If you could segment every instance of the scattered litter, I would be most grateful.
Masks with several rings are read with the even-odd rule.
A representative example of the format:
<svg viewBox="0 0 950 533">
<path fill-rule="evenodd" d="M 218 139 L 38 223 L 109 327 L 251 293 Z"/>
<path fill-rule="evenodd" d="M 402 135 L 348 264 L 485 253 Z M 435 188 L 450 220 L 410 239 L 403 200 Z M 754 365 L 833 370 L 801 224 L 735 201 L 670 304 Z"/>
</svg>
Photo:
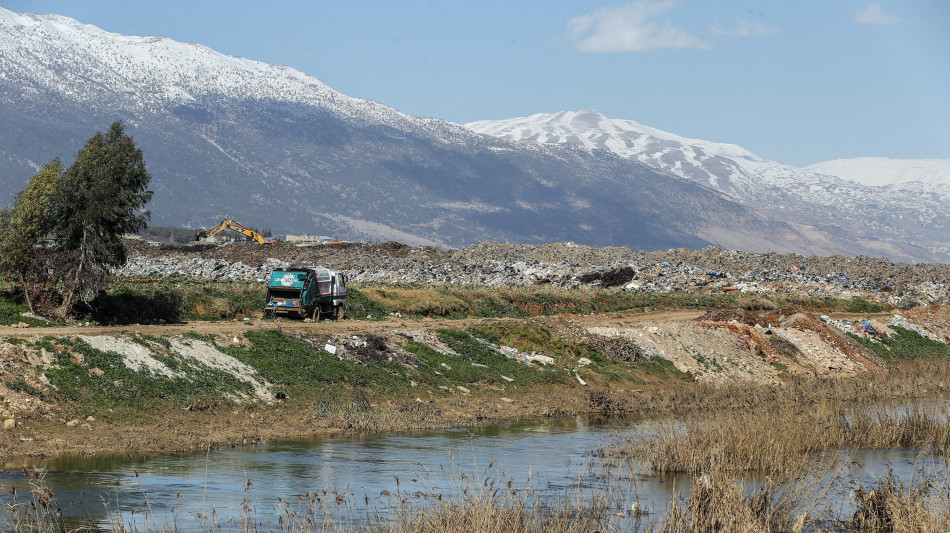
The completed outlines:
<svg viewBox="0 0 950 533">
<path fill-rule="evenodd" d="M 579 359 L 578 359 L 577 363 L 579 367 L 583 367 L 591 364 L 592 362 L 589 358 L 583 357 Z"/>
<path fill-rule="evenodd" d="M 526 357 L 526 362 L 531 363 L 538 363 L 544 365 L 551 365 L 555 364 L 555 360 L 551 357 L 543 354 L 536 354 L 533 352 L 531 356 Z"/>
<path fill-rule="evenodd" d="M 463 386 L 456 386 L 457 389 L 465 394 L 470 394 L 471 390 Z"/>
<path fill-rule="evenodd" d="M 514 379 L 510 377 L 503 375 L 500 376 L 500 377 L 507 382 L 514 382 Z"/>
<path fill-rule="evenodd" d="M 327 343 L 324 348 L 324 350 L 332 355 L 336 355 L 337 353 L 337 347 L 331 344 Z"/>
</svg>

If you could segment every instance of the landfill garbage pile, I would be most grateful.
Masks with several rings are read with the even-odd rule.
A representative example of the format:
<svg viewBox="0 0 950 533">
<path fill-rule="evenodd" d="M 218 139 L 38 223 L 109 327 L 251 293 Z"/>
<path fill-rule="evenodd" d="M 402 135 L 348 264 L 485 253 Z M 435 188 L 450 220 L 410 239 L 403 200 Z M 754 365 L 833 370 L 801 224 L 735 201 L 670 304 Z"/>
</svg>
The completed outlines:
<svg viewBox="0 0 950 533">
<path fill-rule="evenodd" d="M 618 290 L 665 293 L 684 291 L 698 292 L 731 291 L 760 294 L 792 294 L 802 296 L 845 298 L 858 297 L 902 308 L 950 301 L 950 264 L 918 264 L 894 263 L 884 258 L 832 256 L 824 257 L 771 253 L 754 253 L 708 247 L 700 250 L 677 249 L 666 251 L 645 252 L 616 247 L 595 248 L 571 243 L 532 245 L 484 242 L 453 252 L 389 242 L 380 244 L 352 243 L 303 247 L 286 244 L 264 245 L 237 243 L 222 246 L 162 249 L 131 243 L 128 263 L 114 273 L 130 277 L 165 277 L 174 275 L 213 280 L 263 280 L 271 270 L 294 264 L 319 265 L 345 272 L 351 281 L 432 284 L 527 286 L 545 284 L 565 287 L 585 285 L 609 287 Z"/>
</svg>

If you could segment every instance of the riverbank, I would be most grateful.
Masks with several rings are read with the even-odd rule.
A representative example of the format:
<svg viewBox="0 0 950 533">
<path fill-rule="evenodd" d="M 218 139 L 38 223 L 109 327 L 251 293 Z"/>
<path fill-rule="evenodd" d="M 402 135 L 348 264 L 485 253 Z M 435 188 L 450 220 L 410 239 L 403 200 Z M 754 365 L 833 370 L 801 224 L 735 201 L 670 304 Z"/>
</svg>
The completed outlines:
<svg viewBox="0 0 950 533">
<path fill-rule="evenodd" d="M 837 380 L 837 387 L 872 388 L 877 399 L 926 397 L 946 388 L 942 374 L 920 365 L 937 364 L 947 355 L 947 345 L 930 338 L 943 335 L 943 308 L 926 308 L 917 315 L 897 318 L 890 314 L 846 314 L 818 317 L 800 309 L 753 313 L 743 310 L 620 312 L 585 315 L 558 315 L 521 319 L 389 319 L 382 321 L 303 322 L 248 320 L 170 325 L 0 329 L 4 428 L 0 434 L 0 457 L 9 464 L 24 464 L 23 458 L 75 454 L 166 454 L 341 432 L 370 432 L 472 426 L 529 418 L 585 414 L 656 416 L 667 414 L 709 413 L 738 402 L 768 401 L 779 390 L 807 390 L 809 381 Z"/>
</svg>

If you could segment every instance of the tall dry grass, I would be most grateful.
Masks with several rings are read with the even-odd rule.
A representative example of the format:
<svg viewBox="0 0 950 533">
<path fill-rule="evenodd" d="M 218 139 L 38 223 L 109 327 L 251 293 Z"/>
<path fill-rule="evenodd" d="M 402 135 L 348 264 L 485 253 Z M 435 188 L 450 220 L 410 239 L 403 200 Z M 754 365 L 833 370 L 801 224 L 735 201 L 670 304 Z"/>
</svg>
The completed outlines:
<svg viewBox="0 0 950 533">
<path fill-rule="evenodd" d="M 862 533 L 942 533 L 950 530 L 950 488 L 945 477 L 942 482 L 931 476 L 925 476 L 907 483 L 898 479 L 893 474 L 872 483 L 870 487 L 859 486 L 854 492 L 856 508 L 852 515 L 836 522 L 841 528 Z"/>
<path fill-rule="evenodd" d="M 708 412 L 694 412 L 680 420 L 662 421 L 652 430 L 632 436 L 625 441 L 602 450 L 602 455 L 609 460 L 620 458 L 634 463 L 651 474 L 685 473 L 699 475 L 722 470 L 728 472 L 754 472 L 775 476 L 795 476 L 805 471 L 825 452 L 852 448 L 871 449 L 920 448 L 944 455 L 950 449 L 950 421 L 945 413 L 926 413 L 915 403 L 885 405 L 878 390 L 861 388 L 862 380 L 852 380 L 848 386 L 840 382 L 815 383 L 807 396 L 796 388 L 777 389 L 767 402 L 732 400 L 733 407 L 715 409 L 712 402 Z M 744 407 L 736 407 L 734 403 L 744 403 Z M 870 391 L 862 396 L 862 390 Z"/>
<path fill-rule="evenodd" d="M 861 406 L 838 410 L 821 405 L 815 412 L 795 412 L 788 409 L 765 408 L 745 413 L 718 414 L 710 417 L 694 418 L 682 423 L 674 422 L 662 423 L 657 430 L 646 435 L 634 437 L 615 449 L 605 451 L 607 455 L 617 455 L 644 462 L 650 474 L 682 473 L 701 474 L 720 469 L 730 472 L 755 472 L 769 475 L 794 476 L 808 469 L 812 462 L 824 452 L 850 448 L 892 449 L 914 447 L 944 453 L 950 446 L 950 424 L 944 417 L 925 414 L 913 409 L 907 412 L 879 407 Z"/>
<path fill-rule="evenodd" d="M 769 483 L 747 492 L 740 483 L 723 477 L 703 476 L 694 480 L 691 495 L 684 500 L 671 502 L 662 525 L 648 528 L 663 533 L 719 533 L 727 531 L 735 533 L 754 533 L 803 532 L 808 514 L 803 508 L 804 494 L 795 491 L 793 487 L 783 487 Z"/>
</svg>

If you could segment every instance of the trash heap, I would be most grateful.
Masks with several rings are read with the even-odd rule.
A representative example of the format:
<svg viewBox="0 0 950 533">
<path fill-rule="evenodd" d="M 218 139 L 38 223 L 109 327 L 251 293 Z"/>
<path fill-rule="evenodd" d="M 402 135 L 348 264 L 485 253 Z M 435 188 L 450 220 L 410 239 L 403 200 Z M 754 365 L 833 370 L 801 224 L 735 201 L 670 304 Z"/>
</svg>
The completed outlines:
<svg viewBox="0 0 950 533">
<path fill-rule="evenodd" d="M 905 308 L 950 301 L 950 264 L 898 264 L 883 258 L 834 256 L 822 257 L 772 253 L 754 253 L 708 247 L 700 250 L 638 251 L 616 247 L 595 248 L 571 243 L 532 245 L 484 242 L 453 252 L 388 242 L 380 244 L 353 243 L 304 247 L 282 244 L 265 246 L 237 243 L 223 246 L 167 249 L 131 245 L 129 261 L 114 274 L 130 277 L 183 277 L 216 280 L 264 280 L 273 268 L 316 264 L 345 272 L 351 281 L 391 283 L 504 286 L 554 285 L 564 287 L 588 285 L 620 290 L 660 293 L 734 291 L 757 294 L 793 294 L 801 296 L 847 298 L 857 297 Z"/>
</svg>

